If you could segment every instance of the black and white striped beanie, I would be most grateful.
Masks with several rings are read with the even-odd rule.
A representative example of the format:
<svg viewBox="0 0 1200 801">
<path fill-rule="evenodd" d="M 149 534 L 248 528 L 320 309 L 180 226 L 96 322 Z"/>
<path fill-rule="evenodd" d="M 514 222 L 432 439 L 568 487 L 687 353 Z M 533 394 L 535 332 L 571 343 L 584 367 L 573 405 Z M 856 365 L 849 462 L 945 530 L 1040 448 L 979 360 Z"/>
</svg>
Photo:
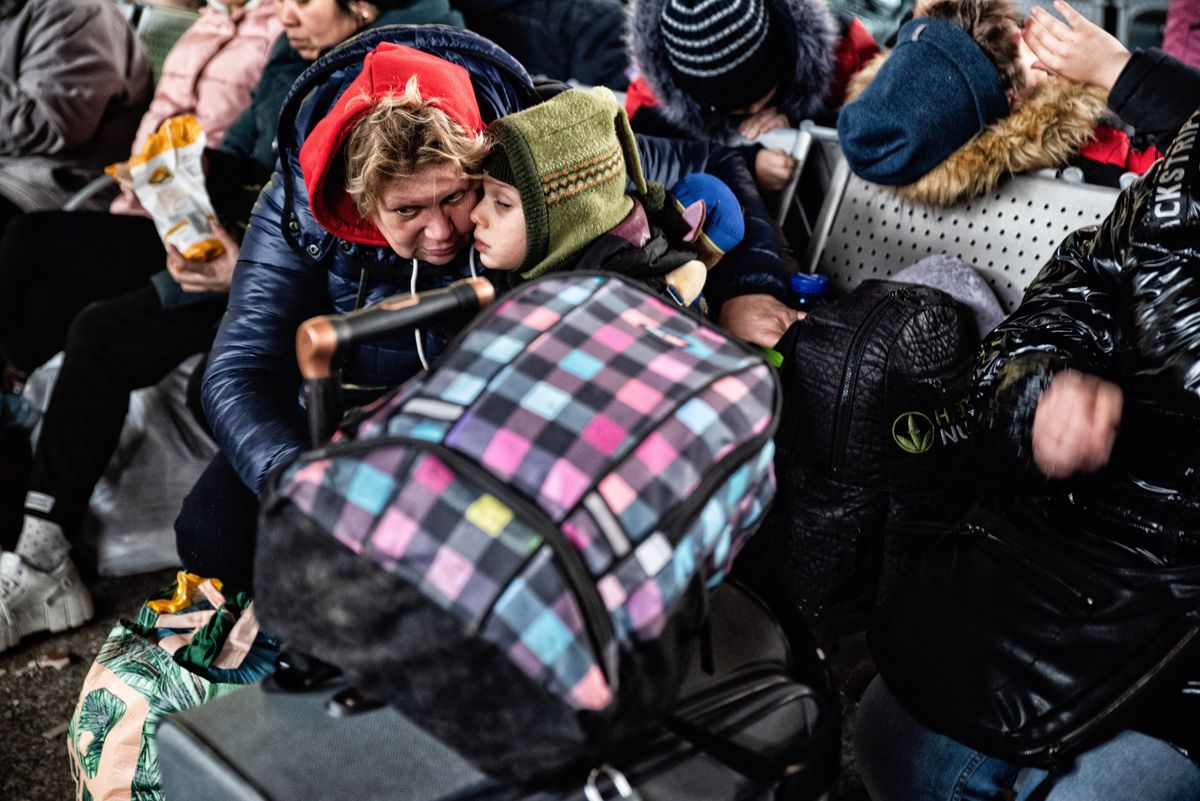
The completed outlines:
<svg viewBox="0 0 1200 801">
<path fill-rule="evenodd" d="M 786 73 L 778 25 L 773 23 L 767 0 L 666 0 L 660 16 L 660 31 L 667 58 L 679 86 L 698 102 L 722 111 L 730 111 L 749 106 L 767 95 Z"/>
</svg>

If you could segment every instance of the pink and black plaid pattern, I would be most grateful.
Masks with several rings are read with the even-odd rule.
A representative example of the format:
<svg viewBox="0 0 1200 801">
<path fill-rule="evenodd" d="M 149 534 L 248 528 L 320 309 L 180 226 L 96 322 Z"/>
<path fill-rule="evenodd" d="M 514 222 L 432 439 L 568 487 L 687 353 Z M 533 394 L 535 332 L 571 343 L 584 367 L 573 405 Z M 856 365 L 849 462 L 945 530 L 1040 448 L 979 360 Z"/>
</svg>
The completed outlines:
<svg viewBox="0 0 1200 801">
<path fill-rule="evenodd" d="M 289 493 L 293 503 L 353 552 L 362 554 L 424 591 L 439 606 L 457 615 L 465 625 L 479 625 L 502 591 L 543 543 L 543 538 L 493 496 L 460 477 L 436 456 L 400 444 L 375 448 L 359 456 L 349 455 L 309 462 L 289 478 Z"/>
<path fill-rule="evenodd" d="M 722 375 L 761 372 L 759 376 L 734 379 L 749 385 L 768 381 L 763 422 L 769 421 L 770 379 L 761 359 L 660 300 L 623 283 L 609 282 L 599 285 L 590 299 L 556 318 L 552 329 L 530 339 L 524 349 L 494 375 L 486 396 L 466 410 L 446 437 L 446 444 L 467 455 L 538 503 L 556 523 L 561 521 L 611 471 L 611 467 L 636 449 L 650 471 L 676 459 L 699 435 L 685 426 L 663 427 L 683 403 Z M 528 322 L 547 320 L 546 305 L 565 287 L 579 286 L 566 281 L 547 281 L 498 315 L 520 332 L 537 326 Z M 483 351 L 478 360 L 464 370 L 472 376 L 486 374 L 494 363 Z M 729 409 L 735 403 L 716 398 L 717 411 Z M 695 463 L 704 470 L 712 463 L 707 458 Z M 746 391 L 731 391 L 731 397 L 746 397 Z"/>
<path fill-rule="evenodd" d="M 697 575 L 710 584 L 720 579 L 744 537 L 756 526 L 774 491 L 770 430 L 779 400 L 773 374 L 758 354 L 639 288 L 611 277 L 570 275 L 539 279 L 512 293 L 471 329 L 428 375 L 420 377 L 366 417 L 352 442 L 338 455 L 294 466 L 280 486 L 304 512 L 347 547 L 423 590 L 426 596 L 499 647 L 527 674 L 577 709 L 604 709 L 613 698 L 583 620 L 579 598 L 545 538 L 564 537 L 580 554 L 612 619 L 618 643 L 654 639 Z M 535 531 L 539 523 L 522 517 L 526 503 L 558 531 Z"/>
</svg>

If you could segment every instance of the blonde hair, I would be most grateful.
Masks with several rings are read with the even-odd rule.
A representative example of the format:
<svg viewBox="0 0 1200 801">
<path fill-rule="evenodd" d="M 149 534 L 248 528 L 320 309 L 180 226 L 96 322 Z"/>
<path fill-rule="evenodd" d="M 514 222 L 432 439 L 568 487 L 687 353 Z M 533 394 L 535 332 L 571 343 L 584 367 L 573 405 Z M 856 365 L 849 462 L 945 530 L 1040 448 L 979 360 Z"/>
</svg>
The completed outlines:
<svg viewBox="0 0 1200 801">
<path fill-rule="evenodd" d="M 440 164 L 453 164 L 464 178 L 475 180 L 481 177 L 480 165 L 490 146 L 482 133 L 468 133 L 461 125 L 420 95 L 417 78 L 409 78 L 403 93 L 390 95 L 374 100 L 364 94 L 362 101 L 372 105 L 371 111 L 354 125 L 344 148 L 346 190 L 363 216 L 372 216 L 387 186 L 397 180 L 408 178 L 423 167 Z"/>
</svg>

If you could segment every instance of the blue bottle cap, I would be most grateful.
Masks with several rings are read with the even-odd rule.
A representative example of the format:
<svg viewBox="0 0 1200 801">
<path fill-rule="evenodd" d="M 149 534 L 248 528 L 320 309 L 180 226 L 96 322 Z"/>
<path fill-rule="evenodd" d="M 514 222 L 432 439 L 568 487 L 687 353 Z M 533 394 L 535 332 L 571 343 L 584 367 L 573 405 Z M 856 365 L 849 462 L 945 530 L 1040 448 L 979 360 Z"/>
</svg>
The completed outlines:
<svg viewBox="0 0 1200 801">
<path fill-rule="evenodd" d="M 824 295 L 826 291 L 828 282 L 827 276 L 814 273 L 792 273 L 790 277 L 790 284 L 792 291 L 799 295 L 814 296 Z"/>
</svg>

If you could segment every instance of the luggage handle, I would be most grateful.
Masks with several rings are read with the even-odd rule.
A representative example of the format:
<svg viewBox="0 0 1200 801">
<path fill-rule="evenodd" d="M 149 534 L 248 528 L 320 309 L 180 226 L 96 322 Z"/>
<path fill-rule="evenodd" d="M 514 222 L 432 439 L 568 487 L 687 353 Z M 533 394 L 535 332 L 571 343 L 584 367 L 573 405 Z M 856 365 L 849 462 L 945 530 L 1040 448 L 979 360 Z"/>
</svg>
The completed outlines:
<svg viewBox="0 0 1200 801">
<path fill-rule="evenodd" d="M 469 313 L 484 307 L 494 301 L 495 291 L 490 282 L 482 278 L 468 278 L 441 289 L 390 297 L 362 309 L 339 315 L 322 315 L 307 320 L 297 329 L 296 352 L 301 374 L 308 380 L 332 378 L 332 362 L 338 353 L 355 344 L 394 333 L 399 329 L 424 326 L 456 312 Z"/>
<path fill-rule="evenodd" d="M 340 409 L 340 386 L 334 375 L 333 366 L 336 357 L 354 345 L 394 333 L 400 329 L 422 327 L 456 313 L 467 314 L 485 307 L 495 299 L 495 288 L 484 278 L 468 278 L 444 288 L 390 297 L 368 307 L 344 314 L 313 317 L 301 324 L 296 333 L 296 353 L 300 371 L 305 381 L 309 427 L 310 443 L 314 448 L 324 444 L 335 429 Z"/>
</svg>

